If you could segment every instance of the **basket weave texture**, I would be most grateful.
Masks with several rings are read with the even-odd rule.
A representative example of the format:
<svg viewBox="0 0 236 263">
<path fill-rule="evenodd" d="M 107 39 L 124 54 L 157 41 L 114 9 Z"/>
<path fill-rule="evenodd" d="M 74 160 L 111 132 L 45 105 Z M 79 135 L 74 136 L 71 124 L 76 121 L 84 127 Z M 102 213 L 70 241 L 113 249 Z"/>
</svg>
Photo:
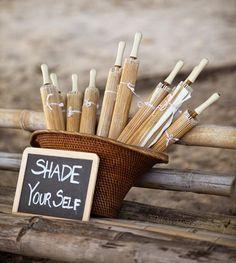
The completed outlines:
<svg viewBox="0 0 236 263">
<path fill-rule="evenodd" d="M 159 163 L 167 162 L 168 159 L 166 155 L 157 153 L 150 150 L 144 150 L 138 147 L 130 146 L 108 139 L 90 135 L 76 133 L 52 131 L 38 131 L 32 134 L 31 143 L 32 147 L 37 147 L 55 149 L 76 151 L 96 153 L 100 159 L 99 167 L 92 209 L 92 215 L 107 217 L 116 217 L 119 212 L 123 200 L 130 189 L 134 184 L 138 176 L 148 171 L 154 164 Z"/>
</svg>

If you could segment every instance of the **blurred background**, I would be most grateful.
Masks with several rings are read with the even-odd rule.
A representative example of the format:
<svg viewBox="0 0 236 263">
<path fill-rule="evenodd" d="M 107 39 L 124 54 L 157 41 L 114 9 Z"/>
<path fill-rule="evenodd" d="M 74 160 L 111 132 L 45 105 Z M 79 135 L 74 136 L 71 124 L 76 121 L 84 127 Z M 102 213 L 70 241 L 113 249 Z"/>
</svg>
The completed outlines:
<svg viewBox="0 0 236 263">
<path fill-rule="evenodd" d="M 98 71 L 97 86 L 103 92 L 109 67 L 113 65 L 119 40 L 127 41 L 125 56 L 129 55 L 135 31 L 141 31 L 143 35 L 140 51 L 140 66 L 136 92 L 145 97 L 152 91 L 158 82 L 164 79 L 178 59 L 184 59 L 185 65 L 175 83 L 185 78 L 194 65 L 198 64 L 201 58 L 207 57 L 210 63 L 193 86 L 194 91 L 192 99 L 184 108 L 188 105 L 194 107 L 210 96 L 214 92 L 221 92 L 221 99 L 201 116 L 201 123 L 236 126 L 236 85 L 236 0 L 164 0 L 118 1 L 54 0 L 41 1 L 37 0 L 0 0 L 0 108 L 11 109 L 28 109 L 42 111 L 39 89 L 42 83 L 40 64 L 47 63 L 51 71 L 58 74 L 60 88 L 65 92 L 71 88 L 71 74 L 76 72 L 79 76 L 79 86 L 84 89 L 88 85 L 89 69 L 94 68 Z M 221 212 L 227 214 L 236 215 L 236 205 L 230 198 L 166 191 L 137 189 L 133 188 L 128 195 L 127 199 L 155 205 L 196 211 Z M 186 169 L 197 169 L 236 174 L 236 151 L 228 150 L 180 146 L 172 146 L 168 153 L 171 161 L 166 167 Z M 19 130 L 0 129 L 0 151 L 21 152 L 29 143 L 30 133 Z M 0 172 L 0 185 L 16 186 L 17 173 L 7 172 Z M 135 100 L 131 111 L 134 112 L 136 105 Z"/>
</svg>

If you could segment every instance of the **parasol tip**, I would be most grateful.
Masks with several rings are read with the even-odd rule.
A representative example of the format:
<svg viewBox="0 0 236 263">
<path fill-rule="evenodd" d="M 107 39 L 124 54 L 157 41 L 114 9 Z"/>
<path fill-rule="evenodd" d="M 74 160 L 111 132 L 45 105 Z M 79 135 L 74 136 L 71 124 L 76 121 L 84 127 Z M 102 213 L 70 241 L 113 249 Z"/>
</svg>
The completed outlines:
<svg viewBox="0 0 236 263">
<path fill-rule="evenodd" d="M 48 66 L 46 64 L 42 64 L 41 67 L 42 74 L 43 78 L 43 83 L 44 85 L 50 83 L 49 75 Z"/>
<path fill-rule="evenodd" d="M 188 78 L 188 80 L 192 83 L 194 83 L 197 78 L 201 72 L 205 67 L 208 63 L 209 62 L 208 59 L 205 58 L 201 60 L 199 64 L 195 67 L 194 68 L 190 74 Z"/>
<path fill-rule="evenodd" d="M 181 60 L 179 60 L 176 64 L 172 71 L 171 72 L 168 76 L 164 81 L 166 83 L 170 85 L 171 85 L 174 79 L 178 73 L 182 68 L 184 64 L 185 63 Z"/>
<path fill-rule="evenodd" d="M 71 79 L 72 77 L 72 92 L 77 92 L 78 90 L 78 75 L 76 74 L 72 74 Z"/>
<path fill-rule="evenodd" d="M 57 75 L 55 73 L 51 73 L 50 76 L 51 81 L 53 85 L 57 88 L 59 87 Z"/>
<path fill-rule="evenodd" d="M 202 70 L 209 62 L 210 61 L 206 58 L 204 58 L 200 61 L 199 66 L 200 67 L 202 67 Z"/>
<path fill-rule="evenodd" d="M 130 57 L 135 58 L 139 57 L 138 56 L 139 47 L 141 42 L 142 37 L 142 33 L 141 32 L 137 32 L 135 35 L 132 49 L 130 56 Z"/>
<path fill-rule="evenodd" d="M 198 115 L 200 114 L 207 108 L 212 104 L 217 101 L 220 97 L 220 94 L 219 93 L 215 93 L 213 94 L 203 103 L 195 109 L 195 111 Z"/>
<path fill-rule="evenodd" d="M 118 67 L 121 67 L 122 65 L 122 61 L 125 48 L 126 44 L 124 41 L 120 41 L 118 45 L 117 56 L 116 55 L 116 60 L 114 65 Z"/>
<path fill-rule="evenodd" d="M 89 87 L 96 87 L 96 70 L 95 69 L 91 69 L 90 72 Z"/>
</svg>

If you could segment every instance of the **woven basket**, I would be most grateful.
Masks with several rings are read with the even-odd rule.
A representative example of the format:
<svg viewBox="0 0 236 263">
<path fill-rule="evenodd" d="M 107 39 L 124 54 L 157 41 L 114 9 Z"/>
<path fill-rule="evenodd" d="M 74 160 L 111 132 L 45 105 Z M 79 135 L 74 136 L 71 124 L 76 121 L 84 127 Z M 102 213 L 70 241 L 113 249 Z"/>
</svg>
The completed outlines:
<svg viewBox="0 0 236 263">
<path fill-rule="evenodd" d="M 145 150 L 139 147 L 131 146 L 109 139 L 96 136 L 69 132 L 47 131 L 38 131 L 33 133 L 31 140 L 31 146 L 36 147 L 55 149 L 88 152 L 97 153 L 100 159 L 98 174 L 93 203 L 92 210 L 92 215 L 107 217 L 116 217 L 120 209 L 123 200 L 130 189 L 134 184 L 138 176 L 148 171 L 155 163 L 165 163 L 168 161 L 168 157 L 164 154 L 160 154 L 151 150 Z"/>
</svg>

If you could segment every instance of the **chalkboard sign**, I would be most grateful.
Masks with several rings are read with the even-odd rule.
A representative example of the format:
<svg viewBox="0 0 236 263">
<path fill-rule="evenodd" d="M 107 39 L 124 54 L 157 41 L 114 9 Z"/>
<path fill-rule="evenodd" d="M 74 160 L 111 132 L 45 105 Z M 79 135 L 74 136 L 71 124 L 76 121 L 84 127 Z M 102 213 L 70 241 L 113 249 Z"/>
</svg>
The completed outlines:
<svg viewBox="0 0 236 263">
<path fill-rule="evenodd" d="M 49 149 L 33 148 L 26 148 L 23 154 L 13 207 L 13 213 L 21 214 L 40 215 L 44 216 L 87 221 L 89 220 L 95 186 L 96 182 L 99 160 L 98 156 L 93 153 L 66 151 Z"/>
</svg>

